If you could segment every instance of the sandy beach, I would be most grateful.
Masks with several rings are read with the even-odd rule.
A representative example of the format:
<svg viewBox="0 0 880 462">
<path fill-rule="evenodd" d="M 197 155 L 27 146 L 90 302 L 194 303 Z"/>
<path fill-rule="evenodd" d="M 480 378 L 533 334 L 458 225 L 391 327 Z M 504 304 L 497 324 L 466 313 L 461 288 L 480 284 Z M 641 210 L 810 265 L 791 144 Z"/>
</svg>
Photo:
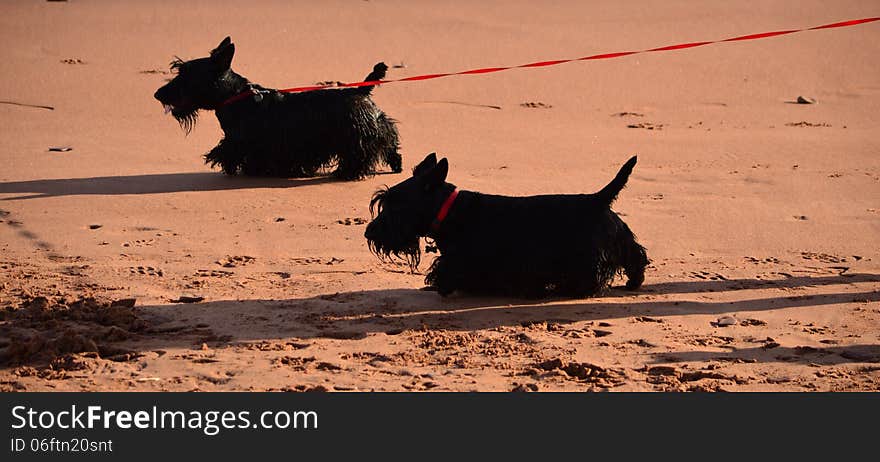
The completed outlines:
<svg viewBox="0 0 880 462">
<path fill-rule="evenodd" d="M 272 89 L 362 79 L 377 61 L 387 62 L 391 78 L 648 48 L 878 16 L 878 4 L 870 1 L 688 2 L 552 2 L 258 1 L 125 2 L 74 0 L 67 2 L 7 1 L 0 5 L 0 128 L 0 391 L 310 391 L 880 391 L 880 22 L 750 41 L 547 67 L 379 86 L 372 99 L 399 124 L 405 173 L 382 172 L 363 181 L 230 177 L 208 167 L 201 157 L 223 136 L 214 114 L 205 111 L 188 137 L 151 95 L 171 76 L 168 62 L 205 56 L 227 34 L 237 44 L 233 70 Z M 640 160 L 614 208 L 632 228 L 652 259 L 641 291 L 627 292 L 619 279 L 608 293 L 589 299 L 529 300 L 422 292 L 424 275 L 371 255 L 363 238 L 373 191 L 398 182 L 430 151 L 450 160 L 449 181 L 462 189 L 509 195 L 596 192 L 632 154 Z M 796 104 L 798 97 L 815 99 L 815 104 Z"/>
</svg>

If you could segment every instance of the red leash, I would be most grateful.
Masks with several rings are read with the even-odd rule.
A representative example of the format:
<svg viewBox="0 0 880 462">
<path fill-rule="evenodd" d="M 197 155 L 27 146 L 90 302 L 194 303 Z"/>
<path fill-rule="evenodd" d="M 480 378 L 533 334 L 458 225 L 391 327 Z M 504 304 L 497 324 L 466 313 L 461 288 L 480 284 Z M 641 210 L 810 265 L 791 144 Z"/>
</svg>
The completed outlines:
<svg viewBox="0 0 880 462">
<path fill-rule="evenodd" d="M 870 18 L 858 19 L 839 22 L 803 29 L 797 29 L 768 32 L 747 35 L 720 40 L 695 42 L 672 45 L 644 50 L 619 52 L 601 54 L 572 59 L 543 61 L 515 66 L 483 68 L 457 72 L 429 74 L 396 79 L 358 82 L 340 84 L 332 88 L 339 88 L 372 86 L 396 82 L 403 82 L 427 80 L 458 75 L 472 75 L 498 72 L 511 69 L 541 67 L 550 66 L 577 61 L 584 61 L 615 58 L 643 53 L 679 50 L 718 43 L 760 39 L 813 30 L 817 30 L 852 26 L 876 21 L 880 21 L 880 17 L 872 17 Z M 277 90 L 283 93 L 292 93 L 312 91 L 327 89 L 328 87 L 320 85 L 313 85 Z M 221 106 L 235 102 L 256 94 L 251 89 L 225 100 Z"/>
</svg>

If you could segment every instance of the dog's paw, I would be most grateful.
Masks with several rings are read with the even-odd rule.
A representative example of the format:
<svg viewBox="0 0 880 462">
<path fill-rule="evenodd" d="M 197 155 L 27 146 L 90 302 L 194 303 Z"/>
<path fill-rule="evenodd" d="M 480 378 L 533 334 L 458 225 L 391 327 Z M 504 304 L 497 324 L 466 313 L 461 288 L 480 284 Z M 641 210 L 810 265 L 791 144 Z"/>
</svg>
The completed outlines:
<svg viewBox="0 0 880 462">
<path fill-rule="evenodd" d="M 436 290 L 436 291 L 441 297 L 445 297 L 444 298 L 449 296 L 455 292 L 455 289 L 449 288 L 442 288 L 438 287 L 434 289 Z"/>
</svg>

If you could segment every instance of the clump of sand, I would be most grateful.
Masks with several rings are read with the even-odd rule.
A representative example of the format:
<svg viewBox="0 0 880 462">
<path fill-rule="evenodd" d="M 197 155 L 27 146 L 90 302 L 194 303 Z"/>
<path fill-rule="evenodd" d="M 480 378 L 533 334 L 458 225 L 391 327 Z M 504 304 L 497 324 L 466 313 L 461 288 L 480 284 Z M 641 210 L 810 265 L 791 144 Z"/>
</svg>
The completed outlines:
<svg viewBox="0 0 880 462">
<path fill-rule="evenodd" d="M 8 309 L 0 314 L 0 337 L 5 338 L 0 345 L 0 366 L 58 362 L 58 358 L 71 353 L 94 353 L 102 357 L 118 355 L 124 352 L 113 344 L 130 338 L 147 327 L 147 323 L 138 316 L 131 300 L 102 301 L 92 298 L 86 298 L 67 303 L 60 301 L 53 302 L 45 297 L 35 297 L 20 304 L 18 308 Z"/>
</svg>

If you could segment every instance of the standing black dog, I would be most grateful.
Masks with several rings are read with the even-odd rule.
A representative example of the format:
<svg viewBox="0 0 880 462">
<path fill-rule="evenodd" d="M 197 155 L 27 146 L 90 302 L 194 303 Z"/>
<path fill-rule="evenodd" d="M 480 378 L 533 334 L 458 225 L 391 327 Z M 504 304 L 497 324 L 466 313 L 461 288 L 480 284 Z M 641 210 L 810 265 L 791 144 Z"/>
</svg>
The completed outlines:
<svg viewBox="0 0 880 462">
<path fill-rule="evenodd" d="M 532 297 L 555 295 L 579 297 L 593 295 L 607 287 L 618 272 L 626 272 L 628 289 L 634 290 L 642 284 L 648 260 L 646 253 L 626 224 L 609 207 L 624 187 L 637 159 L 632 157 L 609 184 L 594 194 L 511 197 L 456 190 L 454 185 L 446 182 L 448 163 L 445 158 L 438 162 L 433 152 L 414 169 L 412 177 L 388 189 L 378 191 L 370 201 L 371 214 L 378 208 L 378 213 L 364 232 L 371 251 L 381 257 L 397 256 L 406 259 L 414 270 L 420 259 L 420 237 L 432 237 L 440 253 L 427 272 L 426 284 L 445 296 L 456 290 L 471 292 Z"/>
<path fill-rule="evenodd" d="M 359 179 L 373 173 L 380 162 L 386 163 L 395 172 L 401 172 L 398 133 L 394 121 L 376 106 L 370 97 L 372 86 L 341 89 L 333 89 L 288 94 L 254 84 L 230 69 L 235 47 L 227 36 L 207 57 L 189 61 L 175 60 L 170 66 L 177 76 L 155 92 L 155 96 L 175 118 L 188 134 L 196 121 L 199 110 L 214 110 L 226 137 L 204 157 L 212 167 L 219 165 L 224 173 L 286 177 L 307 177 L 316 175 L 320 169 L 336 166 L 334 175 L 345 180 Z M 365 81 L 381 80 L 385 77 L 387 66 L 379 62 Z"/>
</svg>

